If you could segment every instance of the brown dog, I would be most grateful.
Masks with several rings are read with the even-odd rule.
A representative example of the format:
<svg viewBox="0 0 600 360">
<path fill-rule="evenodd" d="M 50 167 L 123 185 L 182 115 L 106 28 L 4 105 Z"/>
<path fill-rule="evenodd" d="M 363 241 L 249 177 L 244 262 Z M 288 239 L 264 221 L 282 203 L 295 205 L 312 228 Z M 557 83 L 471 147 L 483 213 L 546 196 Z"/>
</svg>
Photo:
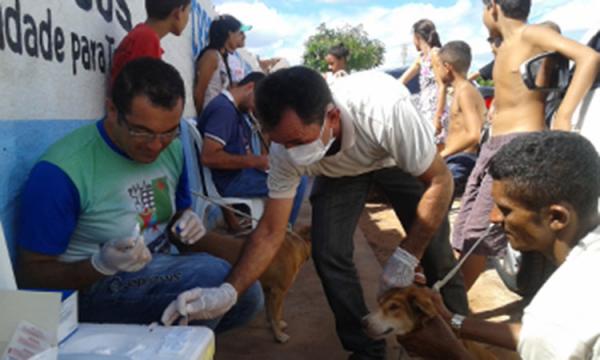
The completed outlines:
<svg viewBox="0 0 600 360">
<path fill-rule="evenodd" d="M 406 288 L 398 288 L 390 289 L 378 299 L 379 308 L 363 318 L 363 323 L 365 330 L 369 336 L 379 339 L 394 335 L 398 337 L 406 335 L 422 328 L 425 321 L 434 318 L 437 314 L 437 310 L 429 292 L 424 288 L 413 285 Z M 463 344 L 472 355 L 477 359 L 497 359 L 494 355 L 478 343 L 466 340 L 461 340 Z"/>
<path fill-rule="evenodd" d="M 288 341 L 290 337 L 283 330 L 288 326 L 282 318 L 283 312 L 283 301 L 303 264 L 309 259 L 311 251 L 311 244 L 310 240 L 311 226 L 305 226 L 292 233 L 288 231 L 278 252 L 269 266 L 259 279 L 265 295 L 265 309 L 267 320 L 271 327 L 275 338 L 279 342 L 284 343 Z M 226 260 L 232 264 L 236 263 L 241 253 L 245 238 L 234 237 L 213 232 L 209 232 L 197 243 L 185 249 L 186 251 L 205 252 Z"/>
</svg>

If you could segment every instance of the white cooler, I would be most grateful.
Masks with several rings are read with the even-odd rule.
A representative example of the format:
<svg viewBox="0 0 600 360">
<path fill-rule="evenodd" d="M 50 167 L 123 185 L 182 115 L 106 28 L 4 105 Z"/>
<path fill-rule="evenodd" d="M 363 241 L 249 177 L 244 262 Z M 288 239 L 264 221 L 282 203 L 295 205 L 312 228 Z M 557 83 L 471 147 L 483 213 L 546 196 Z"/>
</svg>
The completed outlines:
<svg viewBox="0 0 600 360">
<path fill-rule="evenodd" d="M 175 326 L 171 327 L 111 324 L 96 324 L 80 323 L 77 331 L 69 338 L 59 346 L 58 360 L 72 360 L 76 359 L 87 360 L 146 360 L 150 359 L 165 360 L 212 360 L 215 352 L 214 334 L 209 328 L 198 326 Z"/>
</svg>

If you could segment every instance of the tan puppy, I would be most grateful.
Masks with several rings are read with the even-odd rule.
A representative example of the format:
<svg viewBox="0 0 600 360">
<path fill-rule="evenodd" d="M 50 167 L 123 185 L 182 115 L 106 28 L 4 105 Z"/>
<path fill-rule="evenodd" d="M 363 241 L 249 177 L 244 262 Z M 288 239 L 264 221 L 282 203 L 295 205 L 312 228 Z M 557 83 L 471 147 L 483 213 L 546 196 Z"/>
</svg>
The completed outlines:
<svg viewBox="0 0 600 360">
<path fill-rule="evenodd" d="M 268 323 L 270 323 L 275 339 L 283 344 L 288 341 L 290 337 L 283 330 L 288 326 L 283 319 L 283 301 L 287 293 L 294 281 L 302 265 L 310 258 L 311 248 L 310 236 L 311 230 L 310 226 L 306 226 L 299 229 L 295 234 L 287 233 L 285 240 L 274 259 L 265 272 L 261 275 L 260 279 L 265 295 L 265 309 Z"/>
<path fill-rule="evenodd" d="M 310 225 L 298 228 L 294 233 L 287 232 L 284 241 L 275 257 L 265 272 L 261 275 L 260 280 L 265 296 L 265 309 L 267 320 L 271 327 L 277 342 L 286 343 L 290 338 L 283 330 L 288 326 L 282 318 L 283 310 L 283 301 L 303 264 L 309 259 L 311 251 L 310 235 L 311 229 Z M 246 238 L 235 237 L 214 232 L 208 232 L 198 243 L 180 250 L 208 253 L 226 260 L 232 264 L 237 262 Z"/>
<path fill-rule="evenodd" d="M 379 308 L 363 318 L 363 325 L 368 335 L 378 339 L 394 335 L 398 337 L 406 335 L 422 328 L 425 321 L 429 319 L 433 318 L 438 314 L 432 298 L 425 288 L 413 285 L 406 288 L 398 288 L 390 289 L 378 299 Z M 469 352 L 477 359 L 497 359 L 494 355 L 479 344 L 468 340 L 461 340 Z"/>
</svg>

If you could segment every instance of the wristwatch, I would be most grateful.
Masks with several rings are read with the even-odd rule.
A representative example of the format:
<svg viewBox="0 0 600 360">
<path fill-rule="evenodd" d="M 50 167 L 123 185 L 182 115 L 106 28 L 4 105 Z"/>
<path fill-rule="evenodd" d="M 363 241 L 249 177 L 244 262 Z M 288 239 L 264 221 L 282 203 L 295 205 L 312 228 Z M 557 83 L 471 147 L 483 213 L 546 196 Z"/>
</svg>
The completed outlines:
<svg viewBox="0 0 600 360">
<path fill-rule="evenodd" d="M 464 321 L 465 320 L 465 316 L 460 314 L 455 314 L 451 317 L 450 324 L 451 328 L 457 333 L 455 334 L 460 334 L 461 329 Z"/>
</svg>

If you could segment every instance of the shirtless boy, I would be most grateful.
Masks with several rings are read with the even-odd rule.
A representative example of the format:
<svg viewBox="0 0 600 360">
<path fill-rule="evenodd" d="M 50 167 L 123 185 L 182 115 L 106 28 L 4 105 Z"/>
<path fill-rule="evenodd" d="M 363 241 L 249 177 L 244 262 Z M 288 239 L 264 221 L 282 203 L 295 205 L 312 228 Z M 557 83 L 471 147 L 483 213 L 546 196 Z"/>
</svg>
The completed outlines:
<svg viewBox="0 0 600 360">
<path fill-rule="evenodd" d="M 531 7 L 531 0 L 482 0 L 484 4 L 483 21 L 492 36 L 499 36 L 503 39 L 502 44 L 498 49 L 493 74 L 495 85 L 495 100 L 496 110 L 492 124 L 492 138 L 482 147 L 479 157 L 467 184 L 462 200 L 461 210 L 455 223 L 452 241 L 454 248 L 461 252 L 467 251 L 483 233 L 488 225 L 488 216 L 493 204 L 491 193 L 492 180 L 487 171 L 490 159 L 502 146 L 514 138 L 524 133 L 544 130 L 544 93 L 527 90 L 520 76 L 519 67 L 526 60 L 545 51 L 556 51 L 575 62 L 576 68 L 573 78 L 553 121 L 552 128 L 559 130 L 570 130 L 573 112 L 591 86 L 600 68 L 600 56 L 592 49 L 564 37 L 547 26 L 539 25 L 528 25 L 526 21 Z M 485 268 L 485 256 L 501 254 L 505 250 L 506 241 L 501 231 L 493 234 L 483 241 L 463 265 L 466 289 L 470 287 Z"/>
<path fill-rule="evenodd" d="M 436 71 L 445 85 L 450 86 L 454 89 L 454 96 L 450 108 L 450 118 L 448 135 L 445 146 L 440 154 L 444 159 L 453 176 L 455 187 L 455 195 L 461 195 L 464 190 L 467 180 L 477 160 L 478 144 L 486 109 L 484 99 L 472 83 L 466 79 L 468 70 L 470 66 L 472 57 L 469 45 L 462 41 L 452 41 L 443 46 L 439 52 L 439 59 Z"/>
</svg>

